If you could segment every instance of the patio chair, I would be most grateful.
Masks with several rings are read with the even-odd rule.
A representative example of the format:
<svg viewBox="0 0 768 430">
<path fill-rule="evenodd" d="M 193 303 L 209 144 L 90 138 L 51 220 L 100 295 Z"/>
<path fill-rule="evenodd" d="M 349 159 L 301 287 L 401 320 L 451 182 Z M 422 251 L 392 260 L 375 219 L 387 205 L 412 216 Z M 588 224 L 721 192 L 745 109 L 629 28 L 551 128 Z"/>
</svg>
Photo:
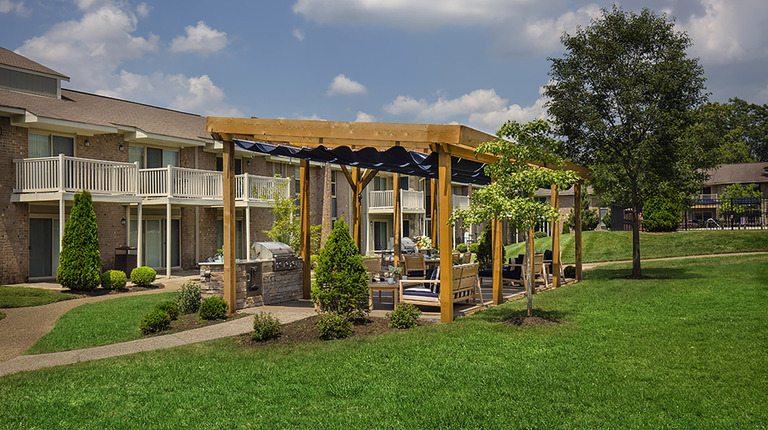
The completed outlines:
<svg viewBox="0 0 768 430">
<path fill-rule="evenodd" d="M 471 262 L 471 254 L 470 252 L 466 252 L 461 254 L 461 263 L 463 264 L 467 264 Z"/>
<path fill-rule="evenodd" d="M 366 258 L 363 260 L 368 276 L 368 280 L 373 281 L 380 280 L 383 276 L 383 272 L 380 258 Z"/>
<path fill-rule="evenodd" d="M 404 275 L 409 279 L 425 279 L 427 273 L 427 269 L 424 255 L 419 253 L 420 254 L 404 254 Z"/>
<path fill-rule="evenodd" d="M 464 264 L 452 266 L 450 273 L 452 274 L 452 303 L 473 300 L 482 304 L 482 291 L 479 283 L 478 274 L 478 264 Z M 400 280 L 400 302 L 429 306 L 441 306 L 440 289 L 441 279 L 415 280 Z M 441 278 L 444 272 L 438 273 L 437 278 Z"/>
<path fill-rule="evenodd" d="M 543 262 L 546 270 L 546 274 L 553 283 L 554 280 L 554 274 L 552 273 L 553 259 L 553 250 L 545 250 L 544 254 L 544 258 Z M 560 265 L 559 270 L 561 279 L 564 283 L 565 280 L 562 261 L 562 248 L 560 251 Z"/>
<path fill-rule="evenodd" d="M 509 263 L 502 266 L 502 284 L 512 286 L 523 286 L 523 278 L 522 271 L 525 254 L 520 254 L 514 259 L 510 258 Z M 493 274 L 491 269 L 479 270 L 479 274 L 481 285 L 488 279 L 492 283 Z"/>
</svg>

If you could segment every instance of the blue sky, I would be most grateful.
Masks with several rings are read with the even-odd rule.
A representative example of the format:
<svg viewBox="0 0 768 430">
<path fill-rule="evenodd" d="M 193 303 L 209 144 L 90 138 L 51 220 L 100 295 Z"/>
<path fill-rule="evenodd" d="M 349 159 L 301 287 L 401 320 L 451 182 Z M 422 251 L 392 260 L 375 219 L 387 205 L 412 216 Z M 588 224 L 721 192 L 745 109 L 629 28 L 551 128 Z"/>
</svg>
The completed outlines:
<svg viewBox="0 0 768 430">
<path fill-rule="evenodd" d="M 611 2 L 568 0 L 384 0 L 198 1 L 66 0 L 0 0 L 0 38 L 2 45 L 71 77 L 65 87 L 206 115 L 395 122 L 461 123 L 492 133 L 507 119 L 526 121 L 546 115 L 540 88 L 548 82 L 549 58 L 562 55 L 559 36 L 586 24 Z M 768 25 L 768 2 L 764 0 L 627 0 L 619 3 L 629 11 L 648 7 L 675 17 L 678 29 L 689 33 L 695 43 L 688 53 L 702 60 L 712 101 L 739 97 L 755 103 L 768 103 Z"/>
</svg>

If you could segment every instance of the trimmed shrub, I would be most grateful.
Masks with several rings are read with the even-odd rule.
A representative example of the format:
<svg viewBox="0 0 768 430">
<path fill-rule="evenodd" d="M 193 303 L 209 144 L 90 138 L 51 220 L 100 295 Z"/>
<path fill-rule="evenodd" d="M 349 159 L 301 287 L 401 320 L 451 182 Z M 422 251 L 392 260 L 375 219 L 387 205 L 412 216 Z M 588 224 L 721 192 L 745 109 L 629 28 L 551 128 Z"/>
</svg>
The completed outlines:
<svg viewBox="0 0 768 430">
<path fill-rule="evenodd" d="M 140 323 L 140 328 L 143 334 L 147 334 L 156 333 L 170 328 L 171 318 L 167 312 L 159 309 L 156 309 L 143 317 Z"/>
<path fill-rule="evenodd" d="M 160 302 L 155 305 L 155 309 L 164 311 L 170 316 L 171 320 L 177 320 L 179 313 L 179 308 L 175 301 L 171 300 L 166 300 Z"/>
<path fill-rule="evenodd" d="M 91 195 L 87 190 L 75 195 L 73 207 L 69 218 L 66 223 L 60 256 L 60 264 L 57 270 L 57 280 L 63 287 L 78 290 L 93 290 L 101 284 L 101 262 L 99 249 L 98 228 Z"/>
<path fill-rule="evenodd" d="M 660 192 L 655 194 L 646 200 L 644 204 L 642 214 L 643 226 L 646 231 L 651 232 L 671 232 L 677 230 L 682 220 L 681 198 L 678 192 L 671 191 Z"/>
<path fill-rule="evenodd" d="M 320 315 L 318 322 L 315 324 L 318 330 L 321 338 L 325 340 L 340 339 L 348 337 L 352 334 L 352 323 L 346 316 L 336 312 L 328 312 Z"/>
<path fill-rule="evenodd" d="M 562 234 L 568 234 L 571 232 L 570 228 L 567 223 L 568 222 L 564 222 L 563 225 Z"/>
<path fill-rule="evenodd" d="M 200 318 L 208 320 L 223 319 L 227 317 L 228 305 L 226 301 L 217 297 L 210 297 L 202 301 L 200 306 L 199 313 Z"/>
<path fill-rule="evenodd" d="M 386 314 L 390 321 L 389 322 L 389 327 L 401 329 L 408 329 L 417 326 L 419 318 L 422 313 L 417 307 L 409 303 L 401 303 L 395 308 L 393 312 Z"/>
<path fill-rule="evenodd" d="M 273 317 L 271 313 L 259 312 L 254 317 L 252 339 L 256 341 L 265 341 L 277 338 L 281 333 L 281 323 L 278 318 Z"/>
<path fill-rule="evenodd" d="M 456 245 L 456 250 L 459 252 L 467 252 L 468 248 L 468 246 L 464 243 L 458 243 L 460 244 Z"/>
<path fill-rule="evenodd" d="M 563 269 L 564 275 L 567 278 L 575 278 L 576 275 L 576 271 L 574 266 L 568 265 Z"/>
<path fill-rule="evenodd" d="M 546 232 L 541 231 L 537 231 L 535 232 L 534 233 L 534 238 L 538 239 L 540 238 L 544 238 L 548 236 Z"/>
<path fill-rule="evenodd" d="M 492 254 L 492 229 L 491 222 L 488 222 L 484 230 L 480 235 L 476 253 L 476 262 L 478 263 L 481 270 L 491 268 L 493 255 Z M 502 242 L 501 250 L 502 260 L 504 259 L 504 247 Z"/>
<path fill-rule="evenodd" d="M 370 311 L 368 303 L 368 279 L 365 267 L 357 246 L 350 235 L 348 225 L 341 219 L 334 223 L 334 227 L 325 244 L 318 259 L 318 265 L 315 271 L 315 278 L 312 289 L 312 301 L 319 307 L 321 312 L 334 312 L 346 315 L 353 319 L 364 319 Z"/>
<path fill-rule="evenodd" d="M 184 314 L 189 314 L 197 312 L 201 305 L 202 298 L 200 286 L 194 282 L 186 282 L 181 287 L 178 295 L 176 299 L 180 312 Z"/>
<path fill-rule="evenodd" d="M 477 254 L 479 245 L 478 243 L 473 243 L 469 245 L 469 251 L 472 253 Z"/>
<path fill-rule="evenodd" d="M 123 271 L 115 270 L 108 270 L 101 275 L 101 284 L 103 288 L 112 290 L 117 291 L 124 289 L 126 285 L 127 281 L 127 277 Z"/>
<path fill-rule="evenodd" d="M 131 275 L 131 282 L 135 285 L 142 287 L 149 287 L 156 278 L 156 271 L 150 267 L 142 266 L 143 267 L 138 267 L 132 270 Z"/>
</svg>

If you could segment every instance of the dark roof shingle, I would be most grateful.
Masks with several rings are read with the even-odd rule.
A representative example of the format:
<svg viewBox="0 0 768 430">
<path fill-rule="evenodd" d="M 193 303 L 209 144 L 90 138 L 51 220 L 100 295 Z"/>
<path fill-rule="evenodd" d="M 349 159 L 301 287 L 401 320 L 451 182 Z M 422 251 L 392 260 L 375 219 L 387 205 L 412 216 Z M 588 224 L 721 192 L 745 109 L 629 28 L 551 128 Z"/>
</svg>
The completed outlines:
<svg viewBox="0 0 768 430">
<path fill-rule="evenodd" d="M 69 77 L 53 70 L 25 57 L 2 47 L 0 47 L 0 65 L 4 65 L 16 68 L 54 76 L 69 81 Z"/>
</svg>

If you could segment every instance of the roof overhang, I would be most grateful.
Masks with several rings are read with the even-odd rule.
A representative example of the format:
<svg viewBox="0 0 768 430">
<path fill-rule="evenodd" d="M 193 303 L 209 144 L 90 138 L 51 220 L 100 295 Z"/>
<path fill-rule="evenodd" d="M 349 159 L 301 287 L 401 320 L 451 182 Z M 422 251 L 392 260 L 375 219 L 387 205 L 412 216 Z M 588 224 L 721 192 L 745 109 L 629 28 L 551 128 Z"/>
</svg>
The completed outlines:
<svg viewBox="0 0 768 430">
<path fill-rule="evenodd" d="M 203 139 L 197 140 L 182 138 L 147 132 L 138 128 L 129 126 L 118 125 L 117 130 L 123 134 L 126 141 L 130 143 L 134 143 L 147 144 L 177 148 L 192 147 L 206 147 L 206 140 Z"/>
<path fill-rule="evenodd" d="M 38 116 L 24 109 L 19 109 L 20 113 L 11 114 L 11 125 L 26 128 L 31 128 L 48 131 L 81 135 L 86 136 L 92 136 L 98 134 L 118 133 L 118 129 L 114 127 L 70 121 L 59 119 Z M 8 110 L 8 108 L 3 108 L 3 111 Z"/>
</svg>

